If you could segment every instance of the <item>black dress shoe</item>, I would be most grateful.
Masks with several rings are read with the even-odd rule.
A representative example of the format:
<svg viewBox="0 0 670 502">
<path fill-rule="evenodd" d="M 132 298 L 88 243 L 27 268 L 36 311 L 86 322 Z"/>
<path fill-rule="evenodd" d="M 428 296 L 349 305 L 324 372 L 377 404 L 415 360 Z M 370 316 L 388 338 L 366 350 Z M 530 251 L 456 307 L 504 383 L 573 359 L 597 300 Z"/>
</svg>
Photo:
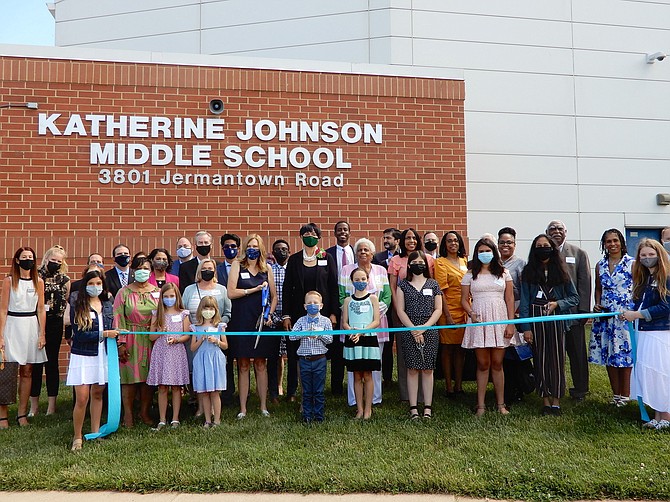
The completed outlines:
<svg viewBox="0 0 670 502">
<path fill-rule="evenodd" d="M 551 406 L 543 406 L 541 413 L 544 416 L 548 416 L 553 414 Z"/>
</svg>

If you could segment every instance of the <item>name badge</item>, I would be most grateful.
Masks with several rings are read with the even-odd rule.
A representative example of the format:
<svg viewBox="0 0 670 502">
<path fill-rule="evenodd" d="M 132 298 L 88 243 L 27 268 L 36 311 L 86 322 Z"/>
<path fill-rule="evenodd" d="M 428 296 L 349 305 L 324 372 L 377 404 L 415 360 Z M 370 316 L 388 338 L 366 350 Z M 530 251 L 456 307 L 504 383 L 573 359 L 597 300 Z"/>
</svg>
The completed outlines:
<svg viewBox="0 0 670 502">
<path fill-rule="evenodd" d="M 361 305 L 360 308 L 360 312 L 365 313 L 370 311 L 370 305 Z"/>
<path fill-rule="evenodd" d="M 425 296 L 432 296 L 433 294 L 433 290 L 428 288 L 422 290 L 422 294 Z"/>
<path fill-rule="evenodd" d="M 241 278 L 244 279 L 250 279 L 250 273 L 246 272 L 241 272 L 240 275 Z"/>
<path fill-rule="evenodd" d="M 314 331 L 324 331 L 324 328 L 320 326 L 316 326 L 311 330 Z"/>
<path fill-rule="evenodd" d="M 539 290 L 537 293 L 536 298 L 540 299 L 543 298 L 544 295 L 542 290 Z"/>
<path fill-rule="evenodd" d="M 317 260 L 317 265 L 320 266 L 326 266 L 327 264 L 327 260 Z"/>
<path fill-rule="evenodd" d="M 214 296 L 221 295 L 221 291 L 219 289 L 216 289 L 209 291 L 211 294 L 211 296 Z"/>
<path fill-rule="evenodd" d="M 36 290 L 33 288 L 28 288 L 27 290 L 27 294 L 35 294 Z"/>
<path fill-rule="evenodd" d="M 44 307 L 45 311 L 48 312 L 50 311 L 50 306 L 49 304 L 45 304 Z"/>
<path fill-rule="evenodd" d="M 213 333 L 218 332 L 218 329 L 215 327 L 207 327 L 206 330 L 207 333 Z"/>
<path fill-rule="evenodd" d="M 505 282 L 503 278 L 499 278 L 494 281 L 497 286 L 504 286 L 504 282 Z"/>
<path fill-rule="evenodd" d="M 94 320 L 96 319 L 96 313 L 94 312 L 90 312 L 91 319 Z"/>
<path fill-rule="evenodd" d="M 566 257 L 566 263 L 575 264 L 576 262 L 576 261 L 575 257 L 568 257 L 570 256 Z"/>
<path fill-rule="evenodd" d="M 171 321 L 174 322 L 178 322 L 182 321 L 182 316 L 178 314 L 176 315 L 172 315 L 171 317 Z"/>
<path fill-rule="evenodd" d="M 155 291 L 157 292 L 152 292 L 151 295 L 154 299 L 158 300 L 160 297 L 160 292 L 159 292 Z"/>
</svg>

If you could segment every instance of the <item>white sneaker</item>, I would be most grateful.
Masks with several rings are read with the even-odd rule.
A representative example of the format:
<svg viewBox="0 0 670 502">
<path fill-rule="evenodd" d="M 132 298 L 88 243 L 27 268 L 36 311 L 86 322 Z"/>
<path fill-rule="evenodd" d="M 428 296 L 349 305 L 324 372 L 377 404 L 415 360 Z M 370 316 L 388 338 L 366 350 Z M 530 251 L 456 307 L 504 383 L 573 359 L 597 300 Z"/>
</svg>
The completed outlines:
<svg viewBox="0 0 670 502">
<path fill-rule="evenodd" d="M 656 426 L 656 430 L 661 430 L 665 429 L 670 428 L 670 421 L 666 420 L 660 420 Z"/>
<path fill-rule="evenodd" d="M 241 412 L 236 415 L 237 420 L 241 420 L 245 418 L 246 417 L 246 413 Z"/>
<path fill-rule="evenodd" d="M 648 422 L 645 423 L 641 426 L 644 428 L 652 429 L 656 429 L 659 423 L 656 419 L 653 419 Z"/>
<path fill-rule="evenodd" d="M 261 415 L 264 417 L 270 417 L 270 414 L 268 410 L 261 410 Z"/>
</svg>

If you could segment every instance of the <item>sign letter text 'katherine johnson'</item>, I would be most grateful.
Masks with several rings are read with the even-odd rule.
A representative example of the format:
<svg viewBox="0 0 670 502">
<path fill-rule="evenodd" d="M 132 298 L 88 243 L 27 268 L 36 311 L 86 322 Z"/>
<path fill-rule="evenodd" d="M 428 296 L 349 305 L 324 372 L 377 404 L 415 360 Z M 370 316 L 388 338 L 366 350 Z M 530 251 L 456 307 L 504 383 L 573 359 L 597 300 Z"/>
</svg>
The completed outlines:
<svg viewBox="0 0 670 502">
<path fill-rule="evenodd" d="M 100 169 L 98 179 L 101 184 L 136 184 L 236 186 L 282 186 L 291 181 L 302 187 L 343 187 L 344 174 L 311 176 L 298 172 L 293 177 L 277 174 L 252 174 L 216 172 L 193 172 L 183 173 L 169 168 L 159 173 L 134 166 L 204 167 L 212 168 L 213 144 L 195 142 L 200 140 L 226 143 L 215 145 L 221 150 L 222 164 L 214 167 L 259 169 L 264 168 L 303 169 L 313 166 L 319 169 L 351 169 L 352 165 L 346 158 L 345 147 L 335 147 L 333 143 L 381 145 L 383 141 L 383 124 L 324 121 L 245 120 L 242 129 L 231 135 L 239 144 L 227 143 L 224 118 L 180 117 L 90 114 L 74 114 L 64 117 L 59 113 L 40 113 L 38 117 L 38 134 L 43 136 L 92 138 L 89 147 L 89 161 L 91 165 L 112 167 Z M 289 144 L 286 146 L 263 146 L 262 143 L 271 141 Z M 176 143 L 172 140 L 190 140 L 186 143 Z M 257 143 L 246 147 L 247 141 Z M 158 141 L 171 140 L 170 144 Z"/>
</svg>

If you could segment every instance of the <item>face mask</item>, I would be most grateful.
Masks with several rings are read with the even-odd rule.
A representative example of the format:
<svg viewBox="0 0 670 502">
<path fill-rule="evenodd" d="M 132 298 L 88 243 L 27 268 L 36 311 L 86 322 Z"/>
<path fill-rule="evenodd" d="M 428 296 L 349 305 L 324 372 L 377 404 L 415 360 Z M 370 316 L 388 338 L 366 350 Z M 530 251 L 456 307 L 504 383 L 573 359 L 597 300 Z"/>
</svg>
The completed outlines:
<svg viewBox="0 0 670 502">
<path fill-rule="evenodd" d="M 493 259 L 493 252 L 488 251 L 490 252 L 481 252 L 477 255 L 480 262 L 484 264 L 486 264 L 490 263 Z"/>
<path fill-rule="evenodd" d="M 206 245 L 202 246 L 196 246 L 196 251 L 202 256 L 207 256 L 210 254 L 211 250 L 211 245 Z"/>
<path fill-rule="evenodd" d="M 278 251 L 273 251 L 273 255 L 278 263 L 284 263 L 287 259 L 289 255 L 289 254 L 287 250 L 276 250 Z"/>
<path fill-rule="evenodd" d="M 127 267 L 130 261 L 130 256 L 126 255 L 119 255 L 114 258 L 114 261 L 121 267 Z"/>
<path fill-rule="evenodd" d="M 207 282 L 212 280 L 214 277 L 214 271 L 210 270 L 202 270 L 201 272 L 201 276 L 202 280 Z"/>
<path fill-rule="evenodd" d="M 658 262 L 658 257 L 646 257 L 644 258 L 640 258 L 640 263 L 646 267 L 649 268 L 655 268 Z"/>
<path fill-rule="evenodd" d="M 26 259 L 22 259 L 24 260 L 19 260 L 19 265 L 22 269 L 27 271 L 31 270 L 34 266 L 35 262 L 34 260 Z"/>
<path fill-rule="evenodd" d="M 670 253 L 670 241 L 666 241 L 668 242 L 663 242 L 663 246 L 665 250 L 669 253 Z"/>
<path fill-rule="evenodd" d="M 203 318 L 207 320 L 211 319 L 215 316 L 216 312 L 215 310 L 211 309 L 203 309 L 201 312 Z"/>
<path fill-rule="evenodd" d="M 98 285 L 87 285 L 86 288 L 86 292 L 89 296 L 89 297 L 93 298 L 97 297 L 101 295 L 103 290 L 103 287 Z"/>
<path fill-rule="evenodd" d="M 192 250 L 188 248 L 182 247 L 178 249 L 177 250 L 177 256 L 178 254 L 179 258 L 184 259 L 188 257 L 191 254 Z"/>
<path fill-rule="evenodd" d="M 409 265 L 409 269 L 412 274 L 415 275 L 423 275 L 423 274 L 426 269 L 426 265 L 423 263 L 414 263 Z"/>
<path fill-rule="evenodd" d="M 255 248 L 247 248 L 246 253 L 247 258 L 250 260 L 257 260 L 260 256 L 260 250 Z"/>
<path fill-rule="evenodd" d="M 358 281 L 354 281 L 353 284 L 354 288 L 358 291 L 365 291 L 367 287 L 368 283 L 366 282 Z"/>
<path fill-rule="evenodd" d="M 426 250 L 431 251 L 431 252 L 436 250 L 438 246 L 438 243 L 433 241 L 429 241 L 424 244 Z"/>
<path fill-rule="evenodd" d="M 164 297 L 163 300 L 163 304 L 167 307 L 169 308 L 174 306 L 176 303 L 176 297 Z"/>
<path fill-rule="evenodd" d="M 50 274 L 54 274 L 59 270 L 61 265 L 57 263 L 53 262 L 47 262 L 46 266 L 47 270 Z"/>
<path fill-rule="evenodd" d="M 307 313 L 310 315 L 316 315 L 320 312 L 320 308 L 319 304 L 307 304 L 305 308 L 306 308 Z"/>
<path fill-rule="evenodd" d="M 134 272 L 134 278 L 137 282 L 142 283 L 146 282 L 149 279 L 151 271 L 144 269 L 139 269 Z"/>
<path fill-rule="evenodd" d="M 161 271 L 166 270 L 167 268 L 168 262 L 163 260 L 155 260 L 154 259 L 153 264 L 154 269 Z"/>
<path fill-rule="evenodd" d="M 543 261 L 549 259 L 553 252 L 553 250 L 551 247 L 536 247 L 534 250 L 535 255 L 538 260 Z"/>
<path fill-rule="evenodd" d="M 302 239 L 303 244 L 307 247 L 313 247 L 317 245 L 318 241 L 318 237 L 312 236 L 303 236 Z"/>
<path fill-rule="evenodd" d="M 227 259 L 231 260 L 235 258 L 236 257 L 238 253 L 238 249 L 236 248 L 224 248 L 224 255 Z"/>
</svg>

